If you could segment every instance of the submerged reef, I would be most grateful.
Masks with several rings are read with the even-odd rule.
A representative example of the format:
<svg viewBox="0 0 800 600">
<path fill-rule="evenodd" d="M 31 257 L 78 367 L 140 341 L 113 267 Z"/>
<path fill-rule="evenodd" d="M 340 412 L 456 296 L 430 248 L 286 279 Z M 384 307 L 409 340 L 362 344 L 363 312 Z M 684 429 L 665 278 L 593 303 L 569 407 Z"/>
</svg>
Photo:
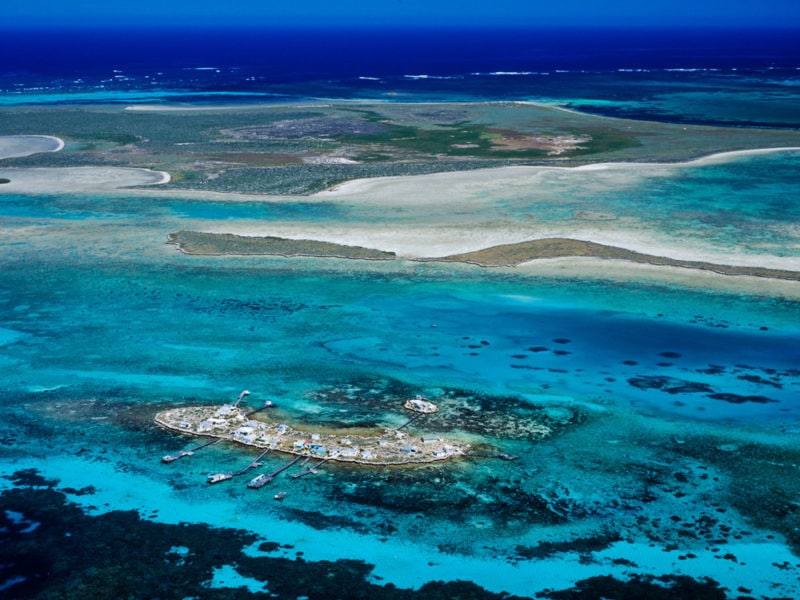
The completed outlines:
<svg viewBox="0 0 800 600">
<path fill-rule="evenodd" d="M 381 599 L 433 599 L 456 597 L 492 600 L 512 600 L 522 597 L 492 593 L 471 582 L 429 582 L 417 590 L 400 589 L 391 584 L 379 585 L 368 581 L 374 566 L 355 560 L 308 562 L 288 547 L 264 541 L 260 546 L 262 552 L 283 554 L 279 556 L 253 556 L 244 550 L 261 539 L 254 534 L 242 530 L 187 523 L 163 524 L 143 517 L 135 511 L 112 511 L 96 516 L 88 515 L 67 497 L 70 492 L 58 488 L 58 482 L 46 479 L 34 470 L 22 470 L 6 477 L 15 486 L 0 493 L 0 546 L 0 597 L 27 598 L 196 598 L 228 600 L 254 598 L 339 598 L 345 589 L 348 598 Z M 252 584 L 249 588 L 214 584 L 214 571 L 228 566 Z"/>
<path fill-rule="evenodd" d="M 724 600 L 728 597 L 718 583 L 710 578 L 695 579 L 685 576 L 635 576 L 626 582 L 611 576 L 598 576 L 579 581 L 575 586 L 564 590 L 549 590 L 535 594 L 537 598 L 543 598 L 553 600 L 596 600 L 602 598 L 617 598 L 623 600 L 637 600 L 645 598 L 649 600 Z M 736 598 L 746 598 L 744 595 Z"/>
<path fill-rule="evenodd" d="M 374 566 L 361 560 L 308 561 L 290 545 L 281 544 L 247 531 L 191 523 L 165 524 L 133 511 L 111 511 L 92 516 L 71 500 L 70 496 L 94 493 L 60 488 L 57 480 L 47 479 L 34 469 L 25 469 L 3 477 L 13 484 L 0 493 L 0 562 L 0 597 L 17 599 L 66 598 L 202 598 L 210 600 L 260 598 L 341 598 L 344 590 L 348 598 L 378 600 L 439 600 L 443 598 L 468 598 L 472 600 L 521 600 L 528 598 L 591 600 L 599 598 L 630 598 L 719 600 L 752 598 L 749 588 L 727 589 L 711 578 L 668 574 L 658 576 L 634 574 L 626 577 L 607 575 L 584 579 L 565 589 L 547 589 L 528 596 L 493 593 L 469 581 L 428 581 L 415 590 L 374 582 Z M 233 580 L 227 585 L 214 578 L 223 569 Z M 594 550 L 606 543 L 602 542 L 588 542 Z"/>
</svg>

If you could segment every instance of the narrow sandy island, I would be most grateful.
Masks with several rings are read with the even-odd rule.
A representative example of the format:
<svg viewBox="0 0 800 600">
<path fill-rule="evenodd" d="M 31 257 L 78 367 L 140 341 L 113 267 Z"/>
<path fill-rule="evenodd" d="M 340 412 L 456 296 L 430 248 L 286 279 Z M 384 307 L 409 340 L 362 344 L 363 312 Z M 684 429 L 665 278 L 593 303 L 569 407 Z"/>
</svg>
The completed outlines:
<svg viewBox="0 0 800 600">
<path fill-rule="evenodd" d="M 754 266 L 716 263 L 697 260 L 686 260 L 654 255 L 590 241 L 562 238 L 544 238 L 528 241 L 499 245 L 464 253 L 432 258 L 417 257 L 410 259 L 425 262 L 459 262 L 485 267 L 516 267 L 524 264 L 547 259 L 584 257 L 632 262 L 648 265 L 700 270 L 728 276 L 743 276 L 800 281 L 800 271 Z M 225 233 L 214 233 L 190 231 L 180 231 L 168 235 L 167 243 L 175 245 L 181 252 L 189 255 L 234 256 L 266 256 L 340 258 L 367 260 L 392 260 L 398 257 L 395 253 L 369 248 L 305 239 L 292 239 L 269 236 L 244 236 Z"/>
</svg>

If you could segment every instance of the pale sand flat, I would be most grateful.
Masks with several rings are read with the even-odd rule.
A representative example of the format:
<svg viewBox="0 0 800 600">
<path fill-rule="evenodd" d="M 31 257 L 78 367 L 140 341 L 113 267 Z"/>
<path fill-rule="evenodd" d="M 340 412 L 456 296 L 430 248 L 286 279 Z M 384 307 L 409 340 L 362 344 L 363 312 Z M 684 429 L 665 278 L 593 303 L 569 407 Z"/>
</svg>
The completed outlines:
<svg viewBox="0 0 800 600">
<path fill-rule="evenodd" d="M 118 167 L 46 167 L 41 168 L 0 168 L 0 178 L 10 179 L 9 183 L 0 185 L 0 193 L 34 194 L 74 193 L 115 190 L 135 186 L 164 184 L 170 180 L 169 173 L 140 168 Z"/>
<path fill-rule="evenodd" d="M 12 135 L 10 136 L 0 136 L 0 159 L 23 157 L 39 153 L 54 152 L 60 151 L 65 145 L 62 139 L 53 136 L 39 135 Z"/>
</svg>

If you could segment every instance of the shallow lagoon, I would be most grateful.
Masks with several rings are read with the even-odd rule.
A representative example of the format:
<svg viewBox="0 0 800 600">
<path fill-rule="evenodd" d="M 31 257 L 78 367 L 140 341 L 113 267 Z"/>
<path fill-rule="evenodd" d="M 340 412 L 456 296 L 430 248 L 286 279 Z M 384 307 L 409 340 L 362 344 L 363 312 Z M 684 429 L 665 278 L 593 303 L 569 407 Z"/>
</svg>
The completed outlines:
<svg viewBox="0 0 800 600">
<path fill-rule="evenodd" d="M 481 181 L 481 173 L 389 180 L 308 198 L 189 199 L 157 194 L 1 196 L 4 224 L 0 277 L 0 430 L 5 516 L 15 551 L 32 552 L 24 542 L 58 551 L 77 531 L 87 548 L 99 542 L 117 551 L 152 544 L 150 554 L 127 552 L 125 566 L 146 590 L 157 590 L 159 568 L 148 560 L 188 569 L 185 594 L 249 587 L 290 596 L 325 594 L 302 576 L 323 568 L 367 597 L 466 579 L 488 596 L 505 590 L 524 597 L 608 573 L 617 578 L 687 575 L 699 585 L 747 589 L 774 598 L 796 594 L 797 511 L 796 444 L 800 352 L 797 283 L 664 269 L 648 279 L 622 267 L 622 278 L 566 264 L 563 272 L 396 260 L 378 262 L 312 258 L 189 256 L 166 244 L 167 234 L 184 228 L 283 232 L 322 237 L 338 230 L 397 241 L 425 226 L 438 243 L 468 244 L 576 227 L 613 239 L 656 240 L 665 248 L 796 263 L 795 151 L 698 166 L 618 166 L 601 169 L 535 171 L 534 181 Z M 414 434 L 441 432 L 473 445 L 473 458 L 412 469 L 369 469 L 326 464 L 315 477 L 284 478 L 266 491 L 247 490 L 244 479 L 208 487 L 206 474 L 242 468 L 254 457 L 249 449 L 219 444 L 170 466 L 159 457 L 200 443 L 155 428 L 153 414 L 176 404 L 229 402 L 249 388 L 253 408 L 268 399 L 276 403 L 274 419 L 342 427 L 399 427 L 408 419 L 401 402 L 419 392 L 438 402 L 441 412 L 413 423 Z M 107 591 L 117 572 L 98 572 L 90 552 L 71 557 L 86 589 Z M 129 534 L 111 542 L 91 532 L 108 521 Z M 5 582 L 30 574 L 8 557 Z M 212 553 L 203 541 L 228 537 L 229 545 Z M 438 200 L 435 204 L 411 193 L 422 185 Z M 263 470 L 278 468 L 287 459 L 270 455 Z M 510 462 L 489 458 L 500 451 L 519 457 Z M 282 503 L 271 498 L 277 490 L 288 492 Z M 540 424 L 553 432 L 542 440 Z"/>
<path fill-rule="evenodd" d="M 66 489 L 92 491 L 67 495 L 96 514 L 132 508 L 151 523 L 193 522 L 246 530 L 279 545 L 279 550 L 255 555 L 311 561 L 356 558 L 376 566 L 370 583 L 414 588 L 432 580 L 468 579 L 494 592 L 505 590 L 524 596 L 600 574 L 691 574 L 761 589 L 793 593 L 784 571 L 772 565 L 794 557 L 773 541 L 791 533 L 792 517 L 770 507 L 764 494 L 794 495 L 795 450 L 789 442 L 797 425 L 798 304 L 795 300 L 693 290 L 667 284 L 536 277 L 510 271 L 398 261 L 381 265 L 340 260 L 185 256 L 167 247 L 140 252 L 139 245 L 153 242 L 134 226 L 127 249 L 118 247 L 119 231 L 103 241 L 103 228 L 92 228 L 93 242 L 82 245 L 79 233 L 6 245 L 0 297 L 4 334 L 0 357 L 3 397 L 3 474 L 34 467 Z M 521 456 L 514 463 L 478 458 L 419 469 L 355 469 L 329 465 L 316 477 L 282 481 L 274 489 L 255 493 L 238 480 L 224 487 L 205 485 L 205 474 L 244 467 L 252 453 L 232 446 L 214 446 L 176 465 L 161 465 L 159 456 L 197 443 L 154 428 L 153 413 L 176 403 L 219 403 L 232 400 L 245 387 L 253 392 L 253 405 L 269 398 L 278 404 L 281 418 L 295 422 L 397 427 L 406 420 L 400 400 L 418 392 L 438 400 L 442 409 L 438 419 L 415 424 L 415 432 L 446 431 L 474 444 L 478 453 L 507 452 Z M 529 436 L 524 424 L 544 420 L 554 426 L 555 435 L 542 441 Z M 279 488 L 289 494 L 281 504 L 270 498 Z M 689 523 L 679 527 L 668 519 L 678 513 Z M 266 461 L 270 471 L 284 460 L 274 456 Z M 30 251 L 54 243 L 61 251 Z M 234 550 L 226 564 L 242 564 Z"/>
</svg>

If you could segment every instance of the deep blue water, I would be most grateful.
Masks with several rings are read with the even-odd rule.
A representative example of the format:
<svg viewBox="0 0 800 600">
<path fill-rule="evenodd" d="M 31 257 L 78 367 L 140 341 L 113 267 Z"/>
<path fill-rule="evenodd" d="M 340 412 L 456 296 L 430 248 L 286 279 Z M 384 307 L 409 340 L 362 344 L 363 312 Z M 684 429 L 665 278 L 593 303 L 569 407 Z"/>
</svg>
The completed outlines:
<svg viewBox="0 0 800 600">
<path fill-rule="evenodd" d="M 3 30 L 0 41 L 0 103 L 73 102 L 278 102 L 319 97 L 344 99 L 361 98 L 389 100 L 555 100 L 589 112 L 667 121 L 788 127 L 800 127 L 800 35 L 794 30 L 752 30 L 494 29 L 350 30 L 336 29 L 276 30 L 244 29 L 182 30 L 155 28 L 147 30 Z"/>
</svg>

